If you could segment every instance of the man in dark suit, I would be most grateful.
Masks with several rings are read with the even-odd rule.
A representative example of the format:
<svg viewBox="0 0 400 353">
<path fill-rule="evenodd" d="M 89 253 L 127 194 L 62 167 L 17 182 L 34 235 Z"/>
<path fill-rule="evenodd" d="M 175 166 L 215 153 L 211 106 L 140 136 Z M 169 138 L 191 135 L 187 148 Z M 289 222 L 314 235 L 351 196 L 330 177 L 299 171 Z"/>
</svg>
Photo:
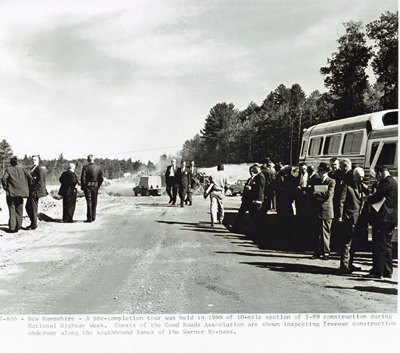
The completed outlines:
<svg viewBox="0 0 400 353">
<path fill-rule="evenodd" d="M 27 198 L 29 195 L 29 185 L 31 181 L 31 175 L 25 170 L 18 165 L 18 160 L 15 156 L 10 159 L 11 166 L 6 169 L 2 178 L 2 183 L 3 187 L 6 192 L 6 200 L 9 210 L 9 231 L 13 233 L 18 232 L 22 225 L 23 211 L 23 198 Z"/>
<path fill-rule="evenodd" d="M 397 183 L 391 175 L 386 167 L 380 166 L 375 169 L 376 175 L 378 182 L 376 192 L 368 198 L 368 202 L 372 208 L 376 210 L 375 218 L 373 228 L 376 228 L 373 235 L 377 239 L 373 239 L 376 245 L 375 251 L 376 253 L 376 269 L 368 276 L 372 278 L 391 278 L 393 272 L 392 257 L 392 242 L 393 230 L 397 224 L 398 192 L 398 188 Z"/>
<path fill-rule="evenodd" d="M 195 165 L 193 160 L 192 162 L 191 160 L 190 165 L 188 168 L 188 172 L 189 184 L 187 193 L 187 197 L 185 201 L 186 204 L 189 204 L 189 206 L 192 206 L 192 197 L 193 191 L 197 183 L 196 176 L 196 170 Z"/>
<path fill-rule="evenodd" d="M 243 221 L 245 213 L 249 211 L 250 216 L 254 233 L 258 233 L 260 229 L 263 218 L 261 212 L 265 196 L 264 194 L 265 182 L 265 177 L 260 168 L 259 164 L 255 164 L 250 167 L 249 171 L 251 176 L 247 181 L 245 185 L 244 190 L 242 197 L 242 202 L 235 220 L 234 224 L 232 228 L 233 231 L 242 231 L 243 225 Z"/>
<path fill-rule="evenodd" d="M 180 204 L 181 207 L 184 207 L 184 205 L 189 187 L 189 173 L 186 167 L 186 163 L 185 161 L 181 161 L 181 166 L 177 171 L 177 176 L 176 178 L 178 186 L 179 192 L 179 196 L 181 201 Z"/>
<path fill-rule="evenodd" d="M 177 160 L 173 159 L 171 161 L 171 165 L 168 166 L 166 170 L 165 177 L 166 185 L 166 189 L 167 193 L 170 198 L 169 203 L 173 205 L 177 204 L 176 203 L 177 195 L 177 179 L 176 181 L 177 171 L 176 161 Z"/>
<path fill-rule="evenodd" d="M 261 171 L 264 175 L 265 179 L 264 198 L 264 200 L 262 212 L 264 214 L 271 209 L 274 197 L 273 183 L 275 179 L 275 175 L 276 173 L 273 167 L 273 164 L 269 158 L 267 158 L 266 163 L 261 166 Z"/>
<path fill-rule="evenodd" d="M 353 260 L 355 248 L 354 243 L 357 239 L 361 230 L 359 221 L 364 202 L 369 192 L 367 186 L 362 183 L 364 176 L 364 170 L 358 167 L 353 170 L 353 180 L 344 180 L 342 187 L 342 192 L 339 201 L 338 222 L 343 224 L 342 233 L 342 244 L 340 266 L 341 273 L 351 273 L 356 270 L 362 270 L 354 266 L 353 265 Z"/>
<path fill-rule="evenodd" d="M 93 155 L 89 155 L 87 158 L 89 164 L 83 167 L 81 177 L 81 187 L 84 192 L 87 203 L 87 218 L 86 222 L 93 222 L 96 218 L 96 211 L 97 205 L 98 191 L 104 179 L 103 174 L 101 167 L 95 164 L 94 161 Z"/>
<path fill-rule="evenodd" d="M 33 166 L 30 171 L 32 178 L 30 186 L 30 193 L 26 205 L 26 210 L 31 222 L 31 224 L 25 229 L 30 229 L 32 230 L 37 228 L 37 219 L 39 198 L 47 196 L 46 183 L 46 178 L 44 170 L 40 167 L 39 163 L 40 159 L 38 155 L 32 156 L 33 162 Z"/>
<path fill-rule="evenodd" d="M 349 158 L 345 158 L 340 160 L 336 157 L 330 158 L 330 166 L 331 170 L 329 171 L 328 176 L 335 181 L 335 189 L 333 198 L 334 212 L 334 219 L 332 220 L 331 237 L 331 243 L 339 245 L 342 232 L 340 228 L 342 224 L 338 222 L 339 212 L 339 204 L 342 191 L 342 184 L 343 178 L 346 173 L 347 177 L 347 181 L 351 183 L 353 179 L 352 164 Z"/>
<path fill-rule="evenodd" d="M 77 177 L 75 173 L 75 164 L 70 162 L 68 171 L 63 172 L 59 179 L 61 186 L 59 191 L 59 195 L 63 196 L 63 222 L 69 223 L 73 223 L 73 216 L 75 211 L 77 196 L 77 191 L 75 187 L 78 183 Z"/>
<path fill-rule="evenodd" d="M 318 258 L 322 256 L 322 260 L 328 260 L 330 255 L 330 240 L 332 220 L 334 216 L 333 200 L 335 184 L 334 180 L 328 177 L 328 173 L 330 169 L 328 163 L 321 162 L 318 168 L 318 173 L 320 177 L 320 185 L 315 185 L 313 194 L 317 202 L 318 217 L 320 221 L 319 226 L 318 239 L 316 243 L 316 247 L 314 253 L 313 258 Z"/>
</svg>

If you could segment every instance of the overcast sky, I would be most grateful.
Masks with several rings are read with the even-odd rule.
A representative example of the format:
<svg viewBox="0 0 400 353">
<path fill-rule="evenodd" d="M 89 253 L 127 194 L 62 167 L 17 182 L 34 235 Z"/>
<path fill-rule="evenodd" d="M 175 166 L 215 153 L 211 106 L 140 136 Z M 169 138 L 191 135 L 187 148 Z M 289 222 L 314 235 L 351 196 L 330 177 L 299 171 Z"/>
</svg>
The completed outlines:
<svg viewBox="0 0 400 353">
<path fill-rule="evenodd" d="M 397 0 L 265 0 L 261 1 L 241 0 L 106 0 L 51 0 L 1 0 L 0 5 L 0 111 L 1 123 L 0 140 L 6 139 L 18 156 L 38 154 L 47 159 L 57 158 L 61 153 L 68 159 L 84 157 L 91 153 L 97 157 L 140 160 L 157 162 L 163 153 L 173 154 L 203 128 L 206 116 L 213 106 L 221 102 L 233 103 L 238 109 L 245 109 L 252 100 L 260 106 L 268 94 L 282 84 L 288 87 L 295 83 L 300 84 L 308 96 L 314 90 L 325 91 L 319 70 L 338 47 L 337 39 L 344 34 L 343 22 L 362 21 L 364 25 L 379 18 L 384 11 L 397 12 Z"/>
</svg>

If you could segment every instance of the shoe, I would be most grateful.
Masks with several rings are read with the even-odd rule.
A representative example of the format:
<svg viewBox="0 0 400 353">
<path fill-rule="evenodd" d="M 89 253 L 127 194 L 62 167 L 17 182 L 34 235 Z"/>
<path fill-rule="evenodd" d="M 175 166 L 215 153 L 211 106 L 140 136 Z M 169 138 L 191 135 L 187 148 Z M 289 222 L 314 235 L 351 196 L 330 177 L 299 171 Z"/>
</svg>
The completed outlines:
<svg viewBox="0 0 400 353">
<path fill-rule="evenodd" d="M 320 257 L 320 255 L 315 254 L 310 258 L 313 259 L 319 259 Z"/>
<path fill-rule="evenodd" d="M 386 278 L 392 278 L 392 274 L 386 273 L 384 273 L 383 277 Z"/>
<path fill-rule="evenodd" d="M 212 221 L 211 226 L 212 227 L 214 227 L 214 223 Z"/>
<path fill-rule="evenodd" d="M 192 202 L 189 202 L 189 206 L 192 206 Z"/>
<path fill-rule="evenodd" d="M 189 204 L 188 203 L 187 199 L 186 201 L 185 199 L 185 205 Z"/>
<path fill-rule="evenodd" d="M 171 204 L 173 200 L 171 198 L 168 203 Z"/>
<path fill-rule="evenodd" d="M 180 206 L 181 207 L 182 207 L 183 209 L 184 205 L 182 202 Z"/>
<path fill-rule="evenodd" d="M 83 222 L 88 223 L 92 223 L 92 221 L 90 220 L 86 220 Z"/>
<path fill-rule="evenodd" d="M 24 229 L 29 230 L 34 230 L 38 227 L 36 226 L 34 226 L 30 225 Z"/>
<path fill-rule="evenodd" d="M 175 206 L 176 204 L 176 202 L 172 202 L 172 205 Z"/>
<path fill-rule="evenodd" d="M 322 260 L 329 260 L 329 256 L 328 255 L 324 255 L 322 258 Z"/>
</svg>

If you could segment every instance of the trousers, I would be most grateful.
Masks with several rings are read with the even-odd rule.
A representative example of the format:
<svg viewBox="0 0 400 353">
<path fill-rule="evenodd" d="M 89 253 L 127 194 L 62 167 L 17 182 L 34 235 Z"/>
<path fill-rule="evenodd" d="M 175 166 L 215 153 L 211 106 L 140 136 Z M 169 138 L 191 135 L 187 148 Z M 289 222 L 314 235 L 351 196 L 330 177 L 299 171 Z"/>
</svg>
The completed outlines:
<svg viewBox="0 0 400 353">
<path fill-rule="evenodd" d="M 22 225 L 23 211 L 23 198 L 21 197 L 14 197 L 8 196 L 7 195 L 6 200 L 9 210 L 9 227 L 10 231 L 16 231 L 20 230 Z"/>
<path fill-rule="evenodd" d="M 211 219 L 211 223 L 214 224 L 218 221 L 222 222 L 224 218 L 224 207 L 223 202 L 224 194 L 220 192 L 215 192 L 213 191 L 210 195 L 210 207 Z"/>
<path fill-rule="evenodd" d="M 84 191 L 87 204 L 87 221 L 90 222 L 94 221 L 96 218 L 97 199 L 98 197 L 98 187 L 94 186 L 92 187 L 86 187 Z"/>
<path fill-rule="evenodd" d="M 37 197 L 29 196 L 26 203 L 26 210 L 31 222 L 30 226 L 34 228 L 38 227 L 37 226 L 38 205 L 39 199 L 38 197 Z"/>
</svg>

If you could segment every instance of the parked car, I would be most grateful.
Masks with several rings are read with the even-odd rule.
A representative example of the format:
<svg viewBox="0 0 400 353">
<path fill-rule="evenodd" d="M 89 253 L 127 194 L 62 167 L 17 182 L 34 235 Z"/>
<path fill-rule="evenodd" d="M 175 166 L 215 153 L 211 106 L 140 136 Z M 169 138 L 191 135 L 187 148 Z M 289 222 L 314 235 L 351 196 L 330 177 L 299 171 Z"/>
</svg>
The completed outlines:
<svg viewBox="0 0 400 353">
<path fill-rule="evenodd" d="M 234 196 L 238 195 L 242 195 L 243 193 L 244 187 L 247 181 L 248 180 L 237 180 L 236 183 L 232 184 L 229 189 L 230 190 L 232 195 Z"/>
<path fill-rule="evenodd" d="M 133 190 L 136 197 L 139 193 L 142 196 L 161 196 L 161 177 L 159 176 L 140 176 L 139 184 L 133 188 Z"/>
</svg>

